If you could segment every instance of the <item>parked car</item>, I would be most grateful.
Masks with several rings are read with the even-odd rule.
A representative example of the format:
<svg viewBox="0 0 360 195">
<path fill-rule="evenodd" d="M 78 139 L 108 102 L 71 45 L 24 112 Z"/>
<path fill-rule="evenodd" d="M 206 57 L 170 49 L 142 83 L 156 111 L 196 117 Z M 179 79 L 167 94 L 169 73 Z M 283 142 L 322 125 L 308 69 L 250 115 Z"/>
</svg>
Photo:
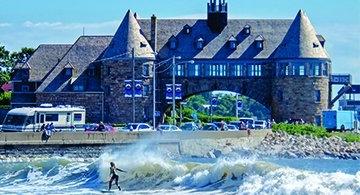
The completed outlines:
<svg viewBox="0 0 360 195">
<path fill-rule="evenodd" d="M 240 129 L 237 127 L 238 126 L 233 125 L 227 125 L 228 131 L 236 131 Z"/>
<path fill-rule="evenodd" d="M 181 130 L 186 131 L 194 131 L 199 130 L 199 127 L 193 122 L 187 122 L 183 124 L 180 128 Z"/>
<path fill-rule="evenodd" d="M 267 125 L 266 121 L 262 120 L 256 120 L 255 123 L 255 129 L 264 129 L 268 126 Z"/>
<path fill-rule="evenodd" d="M 149 125 L 145 123 L 130 123 L 123 129 L 126 131 L 153 131 L 154 129 Z"/>
<path fill-rule="evenodd" d="M 240 121 L 232 121 L 228 124 L 231 125 L 236 126 L 237 129 L 239 129 L 240 125 Z"/>
<path fill-rule="evenodd" d="M 94 132 L 101 131 L 99 129 L 99 124 L 85 124 L 84 126 L 85 132 Z M 115 132 L 116 130 L 117 129 L 113 127 L 113 126 L 105 124 L 104 127 L 103 131 L 102 129 L 101 132 Z"/>
<path fill-rule="evenodd" d="M 212 123 L 215 124 L 219 129 L 223 131 L 227 131 L 228 129 L 227 124 L 224 122 L 216 122 Z"/>
<path fill-rule="evenodd" d="M 174 125 L 159 125 L 157 129 L 159 131 L 182 131 L 181 129 Z"/>
<path fill-rule="evenodd" d="M 255 120 L 252 118 L 240 118 L 239 121 L 244 123 L 245 124 L 247 128 L 254 129 L 255 127 L 254 122 L 255 124 Z"/>
<path fill-rule="evenodd" d="M 291 124 L 305 124 L 305 123 L 303 119 L 298 119 L 290 118 L 288 122 Z"/>
<path fill-rule="evenodd" d="M 209 124 L 205 124 L 202 128 L 201 130 L 206 131 L 220 131 L 220 130 L 216 125 L 212 123 L 207 123 Z"/>
</svg>

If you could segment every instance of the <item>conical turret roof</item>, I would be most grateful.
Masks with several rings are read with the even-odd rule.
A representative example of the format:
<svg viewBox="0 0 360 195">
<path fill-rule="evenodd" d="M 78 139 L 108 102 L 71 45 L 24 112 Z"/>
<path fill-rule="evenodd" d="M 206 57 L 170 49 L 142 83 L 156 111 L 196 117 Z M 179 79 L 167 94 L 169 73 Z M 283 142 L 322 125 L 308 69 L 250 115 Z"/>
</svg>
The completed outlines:
<svg viewBox="0 0 360 195">
<path fill-rule="evenodd" d="M 150 45 L 144 36 L 139 25 L 137 20 L 129 9 L 124 18 L 107 49 L 104 54 L 103 59 L 116 59 L 131 58 L 132 56 L 131 52 L 134 48 L 136 58 L 146 58 L 155 59 L 155 55 Z"/>
<path fill-rule="evenodd" d="M 329 57 L 326 51 L 322 46 L 319 41 L 316 35 L 316 32 L 309 19 L 303 10 L 300 10 L 296 16 L 288 31 L 283 40 L 279 46 L 275 51 L 272 58 L 288 59 L 289 58 L 329 58 Z"/>
</svg>

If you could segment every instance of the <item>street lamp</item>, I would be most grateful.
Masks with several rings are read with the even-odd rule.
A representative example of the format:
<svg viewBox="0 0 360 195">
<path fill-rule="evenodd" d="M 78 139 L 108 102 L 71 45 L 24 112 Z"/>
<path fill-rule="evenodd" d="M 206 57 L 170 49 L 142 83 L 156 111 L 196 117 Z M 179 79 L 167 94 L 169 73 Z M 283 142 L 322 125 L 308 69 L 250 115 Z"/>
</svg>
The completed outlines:
<svg viewBox="0 0 360 195">
<path fill-rule="evenodd" d="M 182 58 L 179 56 L 173 56 L 170 58 L 153 65 L 153 124 L 155 129 L 156 119 L 156 78 L 156 69 L 165 64 L 171 60 L 172 60 L 172 87 L 173 95 L 172 93 L 173 98 L 172 105 L 172 119 L 175 119 L 175 94 L 175 74 L 176 60 L 180 60 Z M 192 60 L 188 61 L 186 61 L 178 63 L 178 64 L 187 63 L 193 64 L 195 62 Z"/>
</svg>

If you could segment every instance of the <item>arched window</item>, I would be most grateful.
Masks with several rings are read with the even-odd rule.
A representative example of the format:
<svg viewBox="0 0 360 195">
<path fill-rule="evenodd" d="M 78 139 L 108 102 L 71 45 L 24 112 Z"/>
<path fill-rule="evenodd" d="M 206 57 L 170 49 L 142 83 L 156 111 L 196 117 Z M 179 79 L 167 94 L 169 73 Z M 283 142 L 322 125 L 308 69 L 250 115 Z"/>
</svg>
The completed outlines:
<svg viewBox="0 0 360 195">
<path fill-rule="evenodd" d="M 200 37 L 200 39 L 199 37 L 196 41 L 196 48 L 199 49 L 203 49 L 204 47 L 204 39 Z"/>
<path fill-rule="evenodd" d="M 233 50 L 236 49 L 237 45 L 237 40 L 233 35 L 229 38 L 228 43 L 229 41 L 229 48 Z"/>
<path fill-rule="evenodd" d="M 246 24 L 243 29 L 244 34 L 246 35 L 250 35 L 251 33 L 251 26 L 247 24 Z"/>
<path fill-rule="evenodd" d="M 186 34 L 190 34 L 191 32 L 191 25 L 190 27 L 187 23 L 183 28 L 183 32 Z"/>
<path fill-rule="evenodd" d="M 263 49 L 264 47 L 264 42 L 265 40 L 263 36 L 261 35 L 260 35 L 255 38 L 256 48 L 259 49 Z"/>
</svg>

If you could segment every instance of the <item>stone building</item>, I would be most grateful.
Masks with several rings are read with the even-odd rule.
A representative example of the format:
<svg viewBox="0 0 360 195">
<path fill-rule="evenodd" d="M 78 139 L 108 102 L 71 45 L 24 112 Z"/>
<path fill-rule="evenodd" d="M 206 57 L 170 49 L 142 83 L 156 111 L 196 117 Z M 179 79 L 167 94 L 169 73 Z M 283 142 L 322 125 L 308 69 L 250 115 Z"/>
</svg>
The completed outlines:
<svg viewBox="0 0 360 195">
<path fill-rule="evenodd" d="M 325 49 L 325 38 L 317 33 L 304 12 L 300 10 L 294 19 L 228 19 L 228 4 L 224 1 L 210 0 L 207 6 L 207 19 L 159 19 L 154 15 L 149 19 L 139 19 L 132 11 L 127 12 L 114 36 L 82 36 L 72 45 L 40 45 L 32 56 L 26 61 L 17 65 L 13 80 L 14 87 L 13 106 L 31 106 L 45 103 L 79 105 L 86 107 L 89 121 L 128 122 L 135 116 L 137 122 L 148 121 L 152 116 L 152 84 L 153 66 L 174 56 L 180 56 L 183 62 L 193 59 L 194 63 L 178 63 L 175 67 L 176 83 L 182 84 L 183 98 L 206 91 L 225 90 L 239 93 L 254 99 L 271 110 L 272 117 L 279 121 L 286 120 L 290 118 L 303 119 L 308 122 L 321 122 L 321 110 L 328 108 L 330 93 L 329 76 L 331 72 L 331 60 Z M 163 113 L 168 107 L 165 97 L 166 84 L 171 84 L 172 71 L 171 64 L 164 64 L 157 69 L 157 109 Z M 134 115 L 132 109 L 133 99 L 124 97 L 125 81 L 133 78 L 134 73 L 134 79 L 143 81 L 143 97 L 134 99 L 136 107 Z"/>
</svg>

